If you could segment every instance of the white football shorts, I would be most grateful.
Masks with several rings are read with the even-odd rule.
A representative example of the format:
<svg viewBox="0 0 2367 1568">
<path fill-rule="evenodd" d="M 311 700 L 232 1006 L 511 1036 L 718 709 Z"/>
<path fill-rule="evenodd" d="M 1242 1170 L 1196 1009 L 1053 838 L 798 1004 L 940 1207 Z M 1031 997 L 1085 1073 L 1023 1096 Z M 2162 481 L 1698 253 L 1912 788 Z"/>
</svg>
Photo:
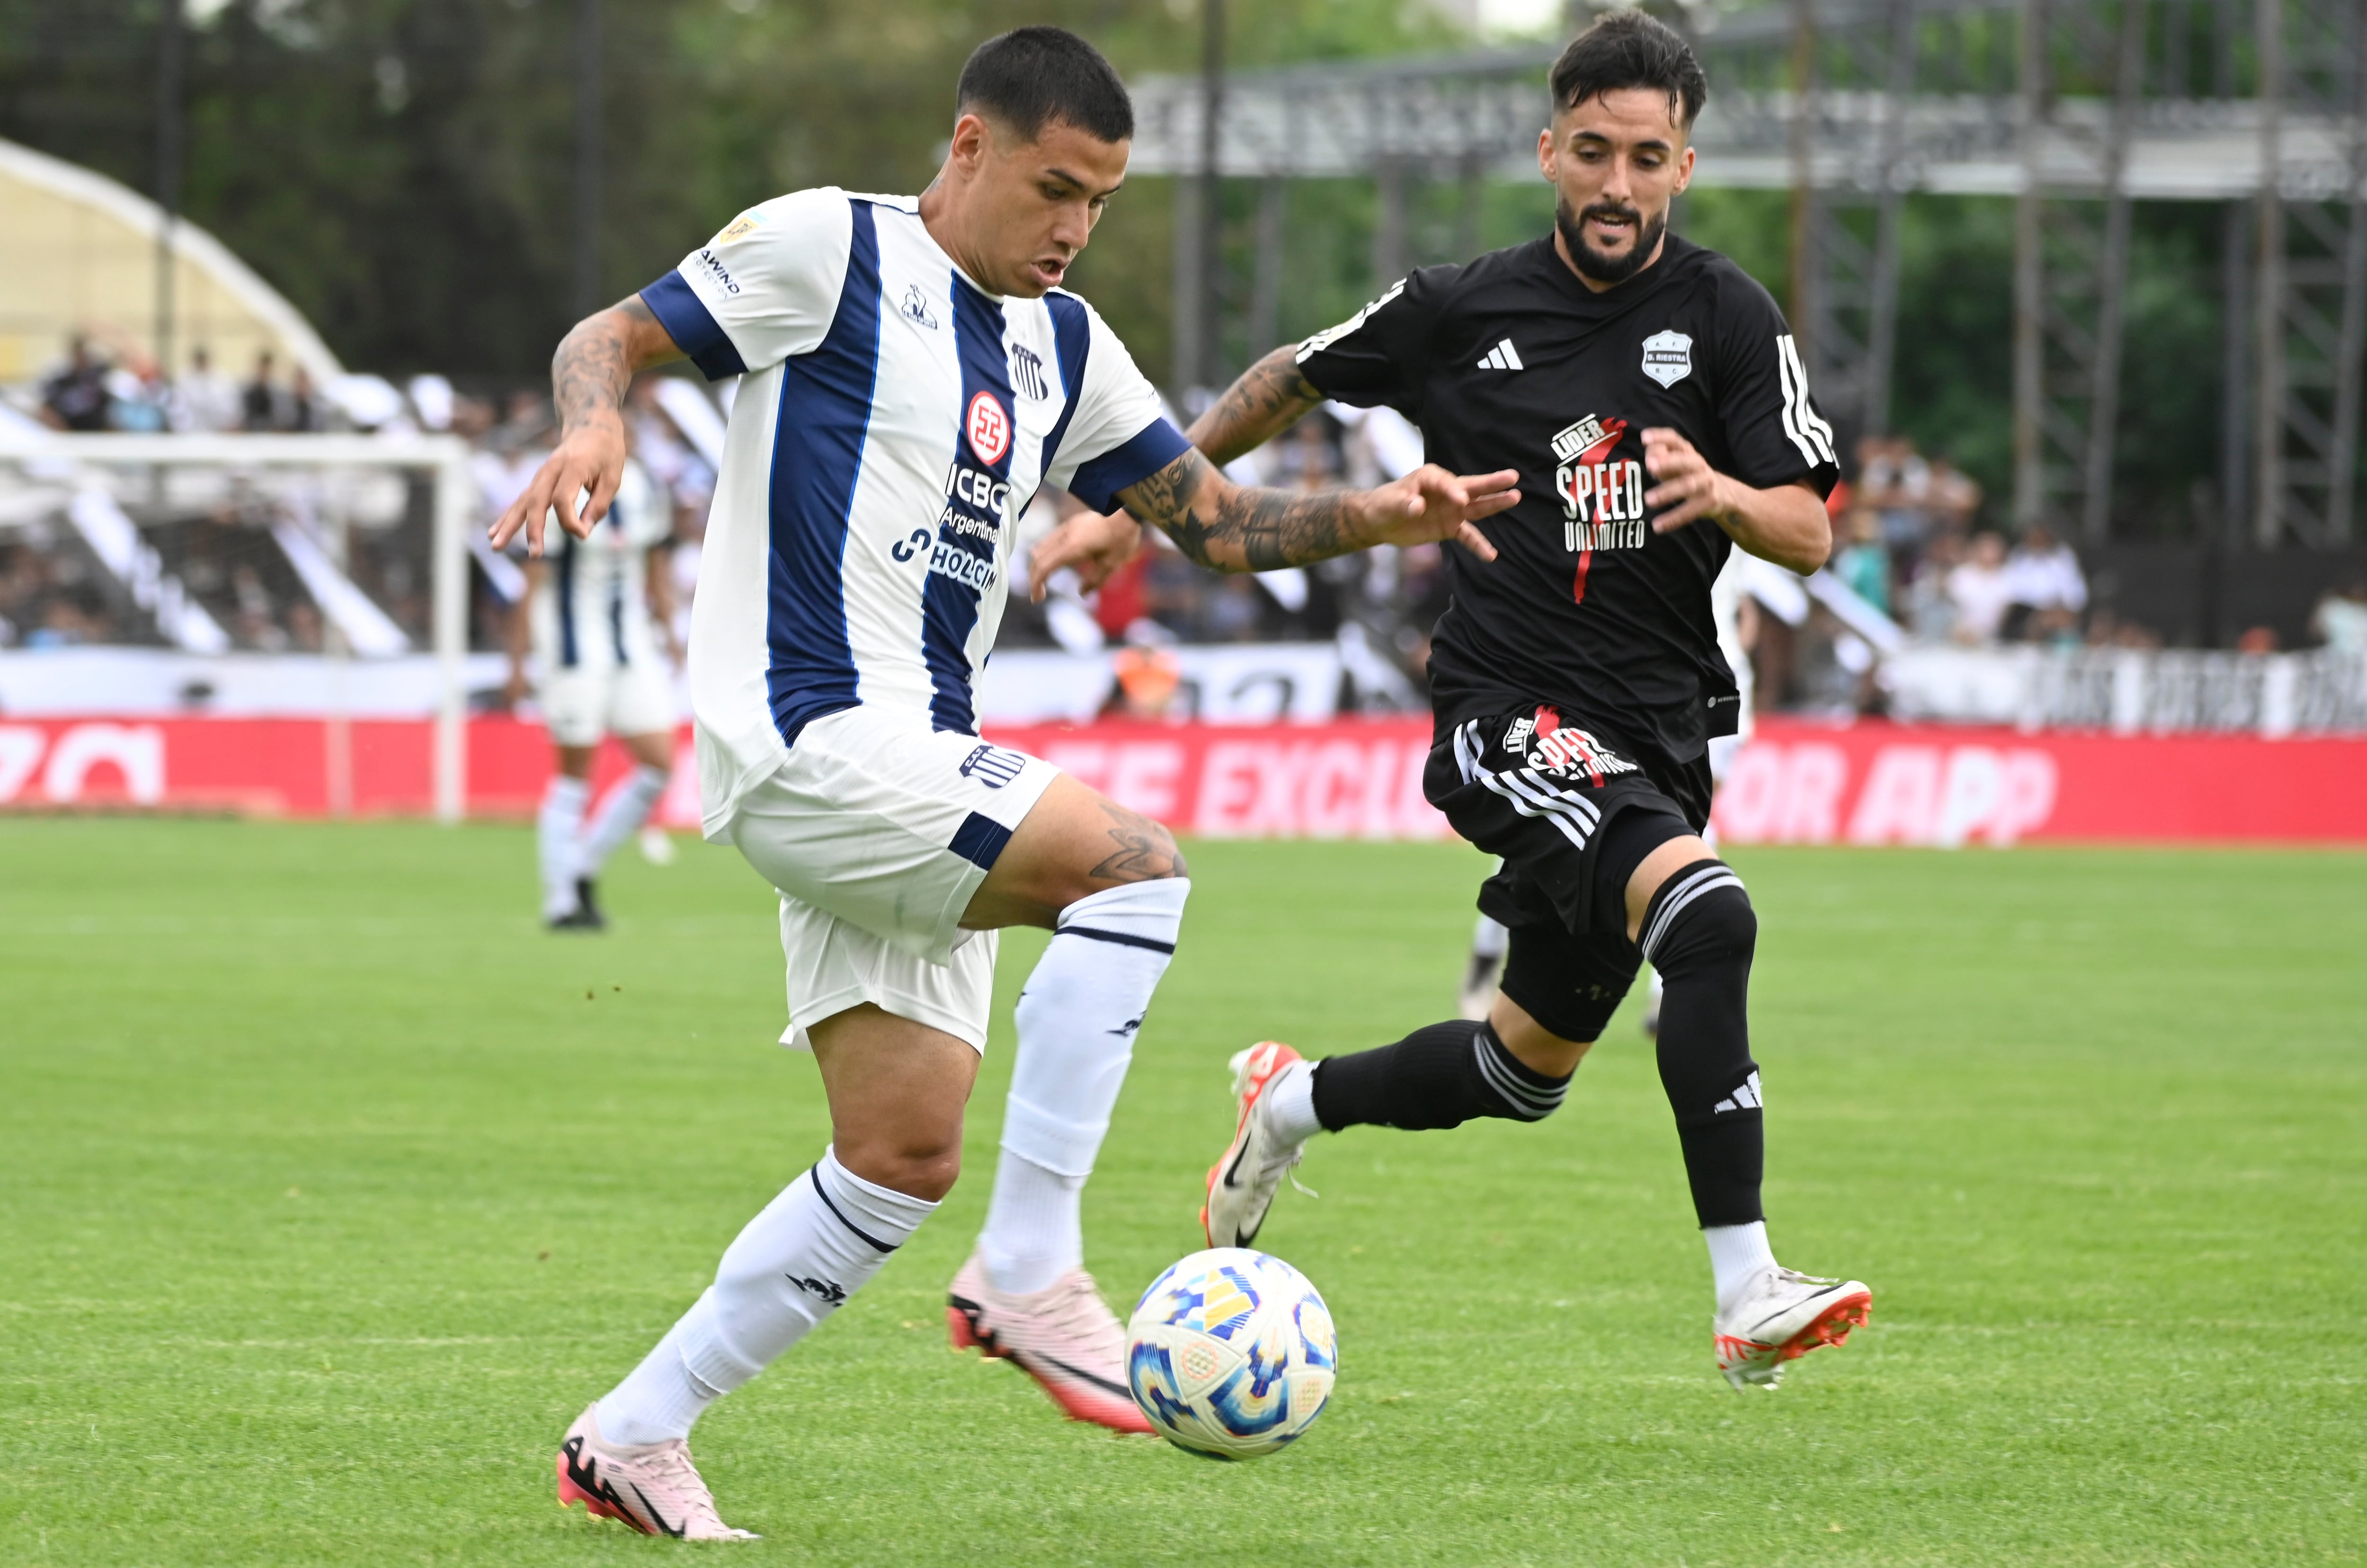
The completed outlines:
<svg viewBox="0 0 2367 1568">
<path fill-rule="evenodd" d="M 779 892 L 790 1027 L 782 1042 L 803 1049 L 811 1025 L 864 1002 L 963 1039 L 983 1052 L 991 1002 L 995 937 L 961 930 L 959 918 L 1009 838 L 1058 773 L 1047 761 L 964 734 L 928 730 L 925 721 L 857 706 L 807 725 L 780 768 L 745 793 L 721 833 Z"/>
<path fill-rule="evenodd" d="M 539 686 L 544 725 L 555 744 L 572 747 L 596 745 L 606 733 L 625 736 L 674 732 L 677 710 L 669 673 L 653 662 L 630 664 L 549 667 Z"/>
</svg>

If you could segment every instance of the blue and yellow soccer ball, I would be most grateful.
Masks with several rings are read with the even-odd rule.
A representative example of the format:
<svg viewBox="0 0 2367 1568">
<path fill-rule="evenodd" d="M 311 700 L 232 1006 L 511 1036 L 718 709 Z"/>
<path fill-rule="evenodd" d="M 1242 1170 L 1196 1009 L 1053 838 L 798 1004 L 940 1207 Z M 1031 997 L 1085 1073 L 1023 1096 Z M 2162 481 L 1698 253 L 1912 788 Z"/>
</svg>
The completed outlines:
<svg viewBox="0 0 2367 1568">
<path fill-rule="evenodd" d="M 1276 1257 L 1249 1249 L 1219 1248 L 1195 1253 L 1169 1267 L 1145 1292 L 1128 1324 L 1127 1374 L 1135 1400 L 1155 1429 L 1185 1450 L 1214 1459 L 1247 1459 L 1272 1452 L 1299 1437 L 1326 1405 L 1337 1371 L 1337 1345 L 1331 1316 L 1317 1289 L 1295 1268 Z"/>
</svg>

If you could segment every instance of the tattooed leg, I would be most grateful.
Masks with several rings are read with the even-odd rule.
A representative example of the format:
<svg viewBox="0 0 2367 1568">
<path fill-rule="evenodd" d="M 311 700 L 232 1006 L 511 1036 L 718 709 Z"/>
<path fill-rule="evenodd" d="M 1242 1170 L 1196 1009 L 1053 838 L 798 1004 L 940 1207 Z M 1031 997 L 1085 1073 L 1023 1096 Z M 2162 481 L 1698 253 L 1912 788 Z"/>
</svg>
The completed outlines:
<svg viewBox="0 0 2367 1568">
<path fill-rule="evenodd" d="M 1168 830 L 1151 819 L 1116 803 L 1066 774 L 1060 774 L 1020 824 L 966 909 L 962 924 L 969 928 L 989 929 L 1022 925 L 1055 928 L 1069 907 L 1113 888 L 1187 877 L 1187 865 Z"/>
</svg>

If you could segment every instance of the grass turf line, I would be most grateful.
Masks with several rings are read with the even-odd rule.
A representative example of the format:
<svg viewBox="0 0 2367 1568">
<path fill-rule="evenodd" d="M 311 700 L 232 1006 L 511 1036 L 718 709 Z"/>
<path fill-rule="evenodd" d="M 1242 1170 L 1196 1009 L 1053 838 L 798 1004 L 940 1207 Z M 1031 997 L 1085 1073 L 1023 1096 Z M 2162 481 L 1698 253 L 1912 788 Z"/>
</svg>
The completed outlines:
<svg viewBox="0 0 2367 1568">
<path fill-rule="evenodd" d="M 1014 1370 L 946 1353 L 941 1293 L 981 1218 L 1010 1055 L 1008 1006 L 1042 938 L 1007 937 L 994 1045 L 974 1104 L 967 1177 L 934 1221 L 823 1332 L 703 1422 L 696 1444 L 728 1517 L 768 1537 L 733 1560 L 856 1563 L 2067 1563 L 2359 1562 L 2362 1546 L 2360 1216 L 2367 1210 L 2367 862 L 2355 855 L 2051 852 L 1740 851 L 1761 917 L 1753 1040 L 1771 1092 L 1770 1214 L 1782 1257 L 1875 1286 L 1876 1324 L 1767 1396 L 1732 1393 L 1710 1368 L 1706 1272 L 1649 1051 L 1623 1013 L 1548 1123 L 1319 1139 L 1263 1238 L 1323 1288 L 1342 1335 L 1340 1392 L 1307 1439 L 1271 1461 L 1224 1468 L 1064 1422 Z M 673 869 L 616 862 L 606 937 L 547 937 L 534 923 L 531 840 L 515 829 L 0 820 L 0 1562 L 62 1563 L 601 1563 L 682 1551 L 553 1507 L 549 1460 L 560 1431 L 694 1298 L 736 1227 L 816 1155 L 828 1131 L 810 1060 L 772 1048 L 784 1021 L 769 894 L 730 853 L 691 846 Z M 1194 845 L 1195 902 L 1086 1204 L 1090 1260 L 1122 1311 L 1160 1267 L 1194 1246 L 1199 1175 L 1229 1131 L 1224 1057 L 1269 1034 L 1319 1053 L 1382 1042 L 1448 1012 L 1482 861 L 1452 846 Z"/>
</svg>

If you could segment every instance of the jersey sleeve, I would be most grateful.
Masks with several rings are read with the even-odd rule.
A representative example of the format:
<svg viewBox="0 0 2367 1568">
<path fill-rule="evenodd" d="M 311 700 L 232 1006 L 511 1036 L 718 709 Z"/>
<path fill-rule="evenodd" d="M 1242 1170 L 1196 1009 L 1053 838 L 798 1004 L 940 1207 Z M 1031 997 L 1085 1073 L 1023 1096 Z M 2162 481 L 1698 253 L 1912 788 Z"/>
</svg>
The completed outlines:
<svg viewBox="0 0 2367 1568">
<path fill-rule="evenodd" d="M 1458 267 L 1421 268 L 1406 277 L 1343 323 L 1306 339 L 1297 353 L 1297 367 L 1311 385 L 1333 400 L 1357 407 L 1389 406 L 1419 423 L 1419 405 L 1430 366 L 1432 329 L 1449 285 Z"/>
<path fill-rule="evenodd" d="M 746 210 L 671 271 L 641 290 L 640 296 L 680 348 L 710 381 L 758 369 L 816 347 L 826 335 L 836 311 L 853 244 L 853 215 L 847 196 L 836 187 L 819 187 L 778 197 Z"/>
<path fill-rule="evenodd" d="M 1167 417 L 1161 399 L 1116 335 L 1089 305 L 1066 295 L 1083 313 L 1086 349 L 1081 384 L 1063 419 L 1058 446 L 1046 471 L 1046 483 L 1069 490 L 1096 512 L 1108 512 L 1116 506 L 1116 494 L 1166 467 L 1190 449 L 1190 443 Z"/>
<path fill-rule="evenodd" d="M 1814 403 L 1796 343 L 1773 300 L 1755 282 L 1738 275 L 1722 290 L 1717 318 L 1716 408 L 1736 478 L 1759 489 L 1803 481 L 1813 485 L 1820 496 L 1829 495 L 1840 478 L 1832 429 Z"/>
</svg>

